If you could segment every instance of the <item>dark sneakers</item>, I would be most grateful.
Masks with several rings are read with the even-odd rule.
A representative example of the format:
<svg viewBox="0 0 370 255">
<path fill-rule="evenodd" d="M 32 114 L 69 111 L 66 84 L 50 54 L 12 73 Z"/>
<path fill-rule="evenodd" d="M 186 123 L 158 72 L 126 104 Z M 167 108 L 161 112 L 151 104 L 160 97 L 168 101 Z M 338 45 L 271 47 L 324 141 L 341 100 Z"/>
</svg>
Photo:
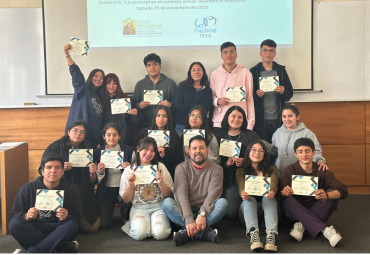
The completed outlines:
<svg viewBox="0 0 370 255">
<path fill-rule="evenodd" d="M 63 246 L 60 250 L 60 251 L 57 252 L 62 253 L 79 253 L 79 243 L 76 241 L 71 241 L 73 242 L 69 242 Z"/>
<path fill-rule="evenodd" d="M 209 227 L 205 229 L 201 238 L 202 241 L 209 242 L 217 243 L 219 242 L 219 238 L 218 231 L 217 229 L 213 229 Z"/>
<path fill-rule="evenodd" d="M 173 235 L 173 241 L 175 246 L 179 246 L 180 245 L 188 242 L 189 240 L 190 242 L 190 237 L 188 237 L 188 234 L 186 229 L 182 229 L 177 232 L 174 232 Z"/>
</svg>

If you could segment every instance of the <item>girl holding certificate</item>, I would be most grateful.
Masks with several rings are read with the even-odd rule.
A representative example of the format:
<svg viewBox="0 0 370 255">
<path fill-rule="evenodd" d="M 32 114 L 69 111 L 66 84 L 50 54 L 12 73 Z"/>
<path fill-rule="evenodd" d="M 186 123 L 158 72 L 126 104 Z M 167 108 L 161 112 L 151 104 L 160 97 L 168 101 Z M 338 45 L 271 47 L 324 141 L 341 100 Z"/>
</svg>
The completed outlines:
<svg viewBox="0 0 370 255">
<path fill-rule="evenodd" d="M 169 131 L 169 145 L 167 146 L 158 145 L 158 153 L 159 155 L 158 160 L 165 165 L 168 170 L 174 179 L 175 169 L 178 164 L 184 161 L 183 148 L 183 142 L 175 131 L 173 127 L 173 120 L 171 111 L 168 107 L 164 105 L 160 105 L 155 110 L 153 122 L 151 128 L 142 129 L 138 134 L 136 138 L 136 141 L 148 136 L 149 130 Z M 136 145 L 133 146 L 136 148 Z"/>
<path fill-rule="evenodd" d="M 158 162 L 156 155 L 158 150 L 156 141 L 152 137 L 147 137 L 140 140 L 136 148 L 136 152 L 131 166 L 126 167 L 121 177 L 120 188 L 119 192 L 123 200 L 127 203 L 132 202 L 133 205 L 130 214 L 130 220 L 122 228 L 123 231 L 136 240 L 141 240 L 151 236 L 158 240 L 166 239 L 171 233 L 170 221 L 162 209 L 162 203 L 165 197 L 171 197 L 174 187 L 172 178 L 164 164 Z"/>
<path fill-rule="evenodd" d="M 322 155 L 322 149 L 314 133 L 305 126 L 302 122 L 298 122 L 300 116 L 298 108 L 294 105 L 288 105 L 282 108 L 282 120 L 283 124 L 273 135 L 272 140 L 272 144 L 278 148 L 278 156 L 275 163 L 276 168 L 277 166 L 279 177 L 287 166 L 296 162 L 297 160 L 294 154 L 294 142 L 299 138 L 310 138 L 314 142 L 315 146 L 315 153 L 314 160 L 319 166 L 319 170 L 329 170 L 325 159 Z"/>
<path fill-rule="evenodd" d="M 219 146 L 216 138 L 212 132 L 207 128 L 207 114 L 205 110 L 202 106 L 194 106 L 188 114 L 185 124 L 185 129 L 200 130 L 205 130 L 205 135 L 206 143 L 209 147 L 209 150 L 207 159 L 211 160 L 217 164 L 220 164 L 221 160 L 219 155 Z M 189 144 L 184 144 L 184 159 L 185 161 L 189 159 Z M 180 133 L 180 138 L 183 138 L 183 133 Z"/>
<path fill-rule="evenodd" d="M 272 251 L 277 251 L 277 247 L 275 244 L 277 234 L 278 224 L 277 202 L 274 198 L 278 188 L 278 176 L 276 167 L 270 163 L 269 156 L 266 150 L 265 144 L 260 140 L 254 140 L 248 145 L 244 159 L 241 166 L 236 173 L 236 179 L 238 186 L 240 195 L 243 201 L 240 207 L 239 217 L 241 222 L 246 225 L 246 232 L 248 237 L 250 238 L 251 250 L 258 250 L 263 248 L 263 244 L 260 242 L 258 219 L 258 203 L 262 203 L 262 208 L 264 212 L 264 217 L 266 228 L 266 241 L 265 250 Z M 245 175 L 265 177 L 270 177 L 270 190 L 265 196 L 254 196 L 245 191 L 246 180 Z"/>
<path fill-rule="evenodd" d="M 129 166 L 132 159 L 133 149 L 127 145 L 119 143 L 121 136 L 121 130 L 116 123 L 107 123 L 102 130 L 102 135 L 106 145 L 98 148 L 94 150 L 94 160 L 97 164 L 98 168 L 97 174 L 98 182 L 98 186 L 96 196 L 100 205 L 100 229 L 104 229 L 110 226 L 116 202 L 119 203 L 117 200 L 119 193 L 120 179 L 124 169 Z M 123 217 L 124 208 L 126 207 L 121 207 L 121 214 Z M 107 166 L 112 164 L 116 167 L 109 167 Z M 119 154 L 114 152 L 120 152 Z"/>
<path fill-rule="evenodd" d="M 240 152 L 238 157 L 227 156 L 221 156 L 221 165 L 224 171 L 223 193 L 223 197 L 227 199 L 228 203 L 228 207 L 225 218 L 232 219 L 238 214 L 240 205 L 242 201 L 239 194 L 235 176 L 237 168 L 241 167 L 246 148 L 252 140 L 260 139 L 254 131 L 247 129 L 247 119 L 244 110 L 238 106 L 232 106 L 227 110 L 221 123 L 222 131 L 216 135 L 219 145 L 220 145 L 222 138 L 234 142 L 241 143 Z"/>
<path fill-rule="evenodd" d="M 68 52 L 70 51 L 72 45 L 68 44 L 64 47 L 64 51 L 69 68 L 70 73 L 72 77 L 72 84 L 74 88 L 74 94 L 69 114 L 66 125 L 65 132 L 67 132 L 67 128 L 71 122 L 77 119 L 82 119 L 87 123 L 90 128 L 90 134 L 91 138 L 90 140 L 92 148 L 96 148 L 100 141 L 100 135 L 103 110 L 104 86 L 104 72 L 100 69 L 95 69 L 91 71 L 86 81 L 79 67 L 75 63 Z"/>
<path fill-rule="evenodd" d="M 196 106 L 202 106 L 206 112 L 210 112 L 212 105 L 212 93 L 205 68 L 200 62 L 193 62 L 189 67 L 186 80 L 179 83 L 175 94 L 174 105 L 176 110 L 175 121 L 176 125 L 175 130 L 179 135 L 184 128 L 186 124 L 186 120 L 191 109 Z"/>
<path fill-rule="evenodd" d="M 135 101 L 122 91 L 119 80 L 116 74 L 110 73 L 105 76 L 104 84 L 106 84 L 106 88 L 104 100 L 104 105 L 102 127 L 109 123 L 116 123 L 119 127 L 121 136 L 120 141 L 119 139 L 120 144 L 124 144 L 129 146 L 133 146 L 134 142 L 134 134 L 132 124 L 139 125 L 138 111 L 135 107 Z M 131 108 L 128 113 L 116 114 L 112 114 L 111 105 L 111 99 L 121 99 L 123 98 L 128 98 L 131 104 Z M 104 143 L 104 139 L 100 142 Z"/>
<path fill-rule="evenodd" d="M 87 123 L 82 120 L 75 120 L 68 125 L 65 136 L 49 145 L 44 152 L 43 156 L 49 153 L 56 153 L 60 155 L 65 162 L 64 165 L 64 178 L 74 187 L 78 194 L 80 199 L 80 204 L 79 209 L 81 217 L 79 224 L 79 231 L 87 233 L 93 233 L 97 231 L 100 223 L 99 210 L 99 205 L 94 193 L 94 189 L 97 178 L 96 177 L 96 166 L 93 162 L 89 167 L 72 167 L 72 164 L 69 160 L 69 153 L 70 149 L 91 149 L 89 140 L 87 139 L 89 130 Z M 41 168 L 39 168 L 39 173 L 41 176 Z"/>
</svg>

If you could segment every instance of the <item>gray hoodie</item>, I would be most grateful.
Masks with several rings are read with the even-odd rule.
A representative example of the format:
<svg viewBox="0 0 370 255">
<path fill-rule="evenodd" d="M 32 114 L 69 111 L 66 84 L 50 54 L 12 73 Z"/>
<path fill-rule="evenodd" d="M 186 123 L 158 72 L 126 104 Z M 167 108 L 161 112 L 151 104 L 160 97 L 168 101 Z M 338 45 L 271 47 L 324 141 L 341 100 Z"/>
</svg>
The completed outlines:
<svg viewBox="0 0 370 255">
<path fill-rule="evenodd" d="M 295 163 L 298 159 L 294 156 L 294 142 L 298 139 L 303 137 L 306 138 L 310 138 L 314 142 L 315 146 L 316 153 L 312 161 L 318 162 L 320 161 L 326 164 L 326 160 L 322 155 L 322 149 L 314 133 L 307 128 L 305 126 L 302 122 L 299 122 L 296 128 L 290 131 L 289 132 L 284 124 L 278 129 L 276 131 L 273 135 L 272 140 L 272 144 L 278 148 L 278 156 L 276 160 L 275 166 L 277 166 L 279 178 L 284 170 L 288 165 Z"/>
</svg>

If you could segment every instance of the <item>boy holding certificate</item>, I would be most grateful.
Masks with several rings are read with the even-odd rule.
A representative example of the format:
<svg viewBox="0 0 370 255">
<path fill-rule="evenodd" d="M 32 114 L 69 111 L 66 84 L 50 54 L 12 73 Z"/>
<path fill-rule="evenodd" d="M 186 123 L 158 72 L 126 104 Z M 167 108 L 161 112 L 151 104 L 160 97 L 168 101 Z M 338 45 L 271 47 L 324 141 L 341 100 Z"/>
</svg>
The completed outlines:
<svg viewBox="0 0 370 255">
<path fill-rule="evenodd" d="M 254 88 L 253 92 L 255 115 L 255 122 L 254 131 L 258 134 L 261 139 L 271 143 L 272 136 L 276 130 L 281 124 L 281 109 L 285 106 L 285 102 L 290 100 L 293 95 L 293 89 L 288 75 L 285 66 L 280 65 L 273 61 L 276 54 L 276 43 L 272 40 L 268 39 L 263 41 L 260 46 L 260 54 L 262 61 L 252 68 L 250 70 L 253 76 L 253 82 Z"/>
<path fill-rule="evenodd" d="M 27 252 L 32 253 L 42 253 L 63 252 L 68 253 L 75 252 L 79 252 L 79 246 L 77 242 L 73 240 L 78 231 L 78 223 L 80 216 L 78 208 L 79 204 L 79 200 L 75 191 L 69 184 L 67 180 L 62 177 L 64 173 L 64 160 L 57 154 L 51 153 L 46 155 L 42 158 L 41 165 L 42 176 L 39 176 L 35 181 L 28 183 L 21 187 L 17 194 L 10 216 L 9 230 L 12 235 Z M 21 253 L 18 249 L 13 253 Z M 46 208 L 45 205 L 50 205 L 50 208 Z"/>
<path fill-rule="evenodd" d="M 315 154 L 315 146 L 312 140 L 308 138 L 299 138 L 294 144 L 295 157 L 299 158 L 297 162 L 286 167 L 281 176 L 279 186 L 283 199 L 283 205 L 287 217 L 295 223 L 290 235 L 298 241 L 302 240 L 305 229 L 314 237 L 319 237 L 322 233 L 329 241 L 331 246 L 335 247 L 342 238 L 340 234 L 336 232 L 333 226 L 327 227 L 325 223 L 337 207 L 338 200 L 347 198 L 348 194 L 347 188 L 344 184 L 334 177 L 334 174 L 330 170 L 320 171 L 318 164 L 311 160 Z M 306 190 L 308 195 L 296 195 L 298 192 L 291 188 L 294 186 L 299 191 Z M 312 178 L 308 178 L 311 182 L 303 180 L 307 176 Z M 315 191 L 311 192 L 312 187 Z"/>
</svg>

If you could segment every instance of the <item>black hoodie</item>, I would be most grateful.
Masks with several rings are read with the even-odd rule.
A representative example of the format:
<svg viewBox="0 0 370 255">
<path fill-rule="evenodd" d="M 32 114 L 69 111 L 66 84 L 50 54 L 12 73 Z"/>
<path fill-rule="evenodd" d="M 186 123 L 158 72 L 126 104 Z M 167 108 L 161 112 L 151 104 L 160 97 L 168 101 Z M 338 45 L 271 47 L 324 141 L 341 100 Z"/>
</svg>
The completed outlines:
<svg viewBox="0 0 370 255">
<path fill-rule="evenodd" d="M 10 219 L 14 217 L 23 217 L 27 213 L 30 208 L 35 207 L 37 189 L 46 189 L 43 182 L 43 176 L 39 176 L 35 181 L 27 183 L 18 190 L 14 203 L 13 207 L 10 213 Z M 64 190 L 64 194 L 63 207 L 68 210 L 68 215 L 65 221 L 69 220 L 73 220 L 78 223 L 80 219 L 79 208 L 79 200 L 76 191 L 70 186 L 68 182 L 65 178 L 61 178 L 60 184 L 56 187 L 51 190 Z M 39 217 L 33 220 L 35 221 L 52 222 L 56 223 L 60 221 L 54 214 L 53 216 L 40 219 Z"/>
</svg>

